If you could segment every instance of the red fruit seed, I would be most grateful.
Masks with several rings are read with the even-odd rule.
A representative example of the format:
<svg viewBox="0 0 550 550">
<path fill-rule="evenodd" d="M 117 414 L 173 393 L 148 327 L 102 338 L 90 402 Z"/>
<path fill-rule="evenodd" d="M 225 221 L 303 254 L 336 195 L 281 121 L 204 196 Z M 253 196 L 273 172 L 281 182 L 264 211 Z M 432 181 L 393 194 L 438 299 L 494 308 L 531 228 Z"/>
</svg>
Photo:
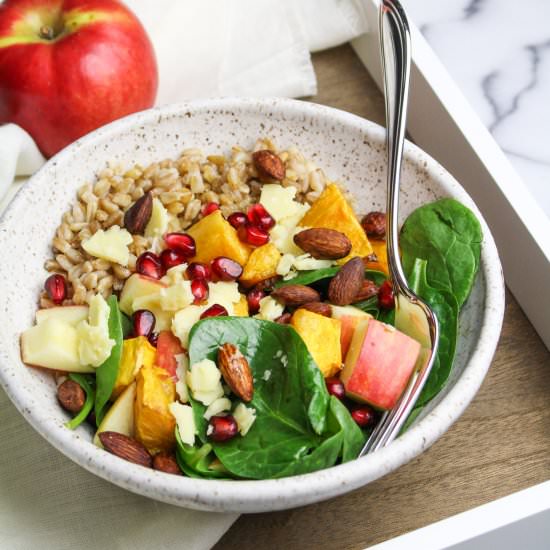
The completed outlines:
<svg viewBox="0 0 550 550">
<path fill-rule="evenodd" d="M 365 405 L 354 408 L 351 412 L 351 416 L 359 427 L 367 427 L 374 424 L 376 416 L 374 410 L 370 407 Z"/>
<path fill-rule="evenodd" d="M 217 210 L 219 210 L 219 204 L 215 202 L 211 202 L 209 203 L 208 203 L 202 207 L 202 214 L 203 216 L 207 216 L 213 212 Z"/>
<path fill-rule="evenodd" d="M 325 379 L 326 386 L 329 394 L 332 395 L 341 400 L 345 397 L 345 389 L 344 384 L 339 380 L 341 379 L 334 377 Z"/>
<path fill-rule="evenodd" d="M 238 426 L 235 419 L 231 414 L 226 416 L 214 416 L 210 418 L 209 424 L 207 430 L 207 437 L 212 440 L 217 442 L 221 442 L 229 440 L 236 436 L 238 432 Z"/>
<path fill-rule="evenodd" d="M 241 276 L 243 269 L 240 264 L 230 258 L 221 256 L 212 260 L 211 267 L 214 274 L 222 281 L 233 281 L 237 279 Z"/>
<path fill-rule="evenodd" d="M 250 224 L 255 225 L 267 231 L 272 228 L 276 224 L 274 219 L 265 208 L 263 205 L 258 203 L 250 206 L 247 211 L 247 216 Z"/>
<path fill-rule="evenodd" d="M 138 258 L 136 262 L 136 271 L 141 274 L 150 277 L 154 279 L 160 279 L 163 275 L 163 271 L 161 262 L 157 255 L 151 252 L 143 252 Z"/>
<path fill-rule="evenodd" d="M 246 215 L 242 212 L 235 212 L 228 217 L 227 220 L 235 229 L 237 229 L 242 226 L 246 224 L 248 220 Z"/>
<path fill-rule="evenodd" d="M 207 281 L 211 280 L 212 276 L 210 267 L 206 264 L 197 262 L 192 262 L 188 267 L 186 271 L 188 279 L 204 279 Z"/>
<path fill-rule="evenodd" d="M 266 230 L 259 226 L 247 224 L 242 226 L 238 229 L 238 235 L 241 241 L 257 247 L 261 246 L 269 242 L 269 234 Z"/>
<path fill-rule="evenodd" d="M 53 274 L 46 279 L 44 286 L 49 298 L 56 304 L 59 305 L 63 302 L 67 294 L 67 286 L 65 278 L 59 274 Z"/>
<path fill-rule="evenodd" d="M 208 299 L 209 291 L 209 287 L 207 281 L 204 279 L 199 278 L 191 280 L 191 290 L 194 297 L 194 304 L 199 304 L 206 301 Z"/>
<path fill-rule="evenodd" d="M 132 315 L 133 333 L 134 337 L 142 336 L 149 337 L 151 334 L 154 328 L 156 320 L 154 315 L 151 311 L 147 310 L 138 310 Z"/>
<path fill-rule="evenodd" d="M 260 306 L 260 300 L 266 296 L 265 292 L 260 289 L 252 289 L 247 295 L 247 301 L 249 310 L 249 314 L 252 315 L 258 313 Z"/>
<path fill-rule="evenodd" d="M 187 234 L 181 233 L 169 233 L 164 236 L 164 240 L 168 248 L 175 250 L 182 253 L 186 258 L 190 258 L 196 255 L 196 246 L 193 237 Z"/>
<path fill-rule="evenodd" d="M 160 256 L 160 260 L 165 271 L 171 268 L 181 264 L 185 263 L 187 258 L 185 254 L 180 250 L 170 249 L 166 249 L 162 251 Z"/>
<path fill-rule="evenodd" d="M 391 310 L 395 307 L 394 292 L 390 281 L 386 280 L 380 287 L 378 294 L 378 302 L 380 307 L 387 310 Z"/>
<path fill-rule="evenodd" d="M 214 304 L 209 308 L 202 313 L 199 319 L 203 319 L 211 317 L 220 316 L 228 316 L 228 312 L 225 307 L 219 304 Z"/>
</svg>

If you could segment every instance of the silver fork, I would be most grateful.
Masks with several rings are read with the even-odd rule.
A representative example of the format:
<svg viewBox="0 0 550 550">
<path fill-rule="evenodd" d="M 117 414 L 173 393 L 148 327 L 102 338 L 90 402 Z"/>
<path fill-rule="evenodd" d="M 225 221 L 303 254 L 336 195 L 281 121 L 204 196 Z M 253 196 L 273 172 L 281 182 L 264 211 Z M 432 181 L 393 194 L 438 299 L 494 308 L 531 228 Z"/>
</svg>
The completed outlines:
<svg viewBox="0 0 550 550">
<path fill-rule="evenodd" d="M 379 17 L 380 40 L 383 69 L 386 113 L 388 166 L 387 175 L 387 249 L 389 270 L 395 296 L 395 325 L 397 329 L 420 342 L 422 349 L 413 374 L 404 392 L 393 409 L 384 414 L 363 448 L 359 456 L 373 452 L 385 446 L 395 439 L 415 404 L 430 372 L 437 352 L 439 335 L 439 328 L 437 318 L 431 308 L 410 289 L 404 275 L 399 255 L 398 238 L 398 215 L 401 166 L 406 123 L 411 57 L 410 50 L 411 46 L 409 28 L 406 15 L 398 0 L 382 0 Z"/>
</svg>

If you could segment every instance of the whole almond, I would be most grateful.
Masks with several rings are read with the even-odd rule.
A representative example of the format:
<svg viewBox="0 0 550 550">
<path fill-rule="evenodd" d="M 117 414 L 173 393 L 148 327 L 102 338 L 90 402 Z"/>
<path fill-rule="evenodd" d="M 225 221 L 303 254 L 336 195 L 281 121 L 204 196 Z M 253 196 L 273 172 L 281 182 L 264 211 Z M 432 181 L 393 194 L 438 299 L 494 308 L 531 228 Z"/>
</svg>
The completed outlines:
<svg viewBox="0 0 550 550">
<path fill-rule="evenodd" d="M 358 294 L 353 298 L 353 303 L 365 300 L 373 296 L 377 295 L 379 290 L 379 286 L 371 280 L 365 279 L 362 284 L 362 286 Z"/>
<path fill-rule="evenodd" d="M 309 302 L 320 302 L 320 296 L 317 291 L 307 286 L 295 284 L 293 285 L 288 285 L 277 288 L 271 293 L 272 297 L 286 305 L 291 306 L 300 306 Z"/>
<path fill-rule="evenodd" d="M 386 214 L 382 212 L 377 211 L 373 211 L 364 216 L 361 222 L 362 227 L 369 238 L 381 240 L 385 238 L 386 234 Z"/>
<path fill-rule="evenodd" d="M 260 150 L 253 153 L 252 158 L 260 179 L 263 181 L 273 181 L 271 180 L 281 181 L 284 179 L 286 170 L 283 161 L 274 153 L 268 150 Z"/>
<path fill-rule="evenodd" d="M 326 303 L 320 302 L 311 302 L 305 304 L 301 306 L 301 308 L 327 317 L 331 317 L 332 311 L 331 305 Z"/>
<path fill-rule="evenodd" d="M 152 468 L 152 457 L 144 446 L 136 440 L 118 432 L 104 431 L 99 434 L 99 438 L 105 450 L 125 460 L 148 468 Z"/>
<path fill-rule="evenodd" d="M 328 290 L 328 298 L 331 303 L 342 306 L 352 303 L 362 287 L 364 276 L 364 265 L 360 257 L 354 257 L 344 264 L 340 270 L 330 282 Z"/>
<path fill-rule="evenodd" d="M 78 383 L 72 380 L 67 379 L 57 387 L 57 398 L 62 407 L 66 410 L 73 413 L 77 413 L 81 410 L 85 403 L 86 395 L 84 391 Z"/>
<path fill-rule="evenodd" d="M 152 213 L 153 198 L 151 192 L 147 192 L 139 199 L 134 204 L 134 205 L 127 210 L 124 216 L 124 226 L 130 233 L 135 235 L 139 234 L 143 234 L 147 225 L 150 220 Z"/>
<path fill-rule="evenodd" d="M 229 343 L 225 343 L 218 349 L 218 366 L 226 383 L 237 396 L 246 402 L 251 401 L 253 396 L 253 379 L 251 370 L 247 360 L 235 345 Z"/>
<path fill-rule="evenodd" d="M 181 475 L 181 471 L 173 454 L 159 453 L 153 457 L 153 469 L 167 473 L 177 475 Z"/>
<path fill-rule="evenodd" d="M 325 259 L 334 260 L 342 258 L 346 256 L 350 253 L 352 247 L 352 243 L 346 235 L 336 230 L 325 228 L 310 228 L 302 231 L 296 234 L 293 239 L 296 245 L 316 259 Z"/>
</svg>

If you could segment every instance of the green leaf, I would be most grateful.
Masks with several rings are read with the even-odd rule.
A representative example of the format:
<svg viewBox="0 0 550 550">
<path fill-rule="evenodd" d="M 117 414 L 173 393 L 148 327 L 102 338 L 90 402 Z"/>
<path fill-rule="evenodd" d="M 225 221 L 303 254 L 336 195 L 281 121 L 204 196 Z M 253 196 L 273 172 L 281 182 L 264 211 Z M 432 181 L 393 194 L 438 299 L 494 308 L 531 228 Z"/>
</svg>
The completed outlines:
<svg viewBox="0 0 550 550">
<path fill-rule="evenodd" d="M 228 342 L 237 346 L 249 362 L 254 378 L 254 397 L 249 405 L 256 410 L 256 420 L 245 437 L 238 437 L 223 443 L 211 443 L 217 457 L 231 473 L 240 477 L 262 479 L 307 472 L 333 465 L 342 453 L 348 460 L 357 447 L 358 437 L 363 437 L 346 409 L 330 401 L 323 377 L 301 338 L 292 327 L 250 318 L 222 317 L 202 320 L 191 330 L 189 350 L 191 366 L 204 358 L 216 360 L 219 346 Z M 205 407 L 191 398 L 200 440 L 206 442 L 206 422 L 203 417 Z"/>
<path fill-rule="evenodd" d="M 68 377 L 75 382 L 79 384 L 86 394 L 86 399 L 82 408 L 73 419 L 65 424 L 66 427 L 70 429 L 76 429 L 81 423 L 85 421 L 94 406 L 95 394 L 95 381 L 93 377 L 71 372 Z"/>
<path fill-rule="evenodd" d="M 103 364 L 96 369 L 96 385 L 95 412 L 98 427 L 105 413 L 106 406 L 112 393 L 116 380 L 120 363 L 122 350 L 123 334 L 121 316 L 116 296 L 112 295 L 107 300 L 110 310 L 108 325 L 109 331 L 109 337 L 115 341 L 110 355 Z"/>
<path fill-rule="evenodd" d="M 463 305 L 470 293 L 479 266 L 482 237 L 481 225 L 473 213 L 465 206 L 453 199 L 444 199 L 419 207 L 406 220 L 401 232 L 400 243 L 405 273 L 412 273 L 414 263 L 417 258 L 427 260 L 426 279 L 429 285 L 435 288 L 449 291 L 455 296 L 459 309 Z"/>
<path fill-rule="evenodd" d="M 188 477 L 208 479 L 232 477 L 229 472 L 211 467 L 213 462 L 216 458 L 213 452 L 212 446 L 208 443 L 198 447 L 191 446 L 183 443 L 181 440 L 178 429 L 176 427 L 176 460 L 180 468 Z"/>
<path fill-rule="evenodd" d="M 131 320 L 127 315 L 122 312 L 121 313 L 121 324 L 123 336 L 124 339 L 131 338 L 133 334 L 133 325 Z"/>
<path fill-rule="evenodd" d="M 459 308 L 455 297 L 448 291 L 435 289 L 428 284 L 426 275 L 427 261 L 418 259 L 414 262 L 412 271 L 408 276 L 408 282 L 413 291 L 423 298 L 434 311 L 439 322 L 440 327 L 439 348 L 431 372 L 417 402 L 417 407 L 425 404 L 435 396 L 442 389 L 450 374 L 454 357 L 458 332 L 458 318 Z"/>
</svg>

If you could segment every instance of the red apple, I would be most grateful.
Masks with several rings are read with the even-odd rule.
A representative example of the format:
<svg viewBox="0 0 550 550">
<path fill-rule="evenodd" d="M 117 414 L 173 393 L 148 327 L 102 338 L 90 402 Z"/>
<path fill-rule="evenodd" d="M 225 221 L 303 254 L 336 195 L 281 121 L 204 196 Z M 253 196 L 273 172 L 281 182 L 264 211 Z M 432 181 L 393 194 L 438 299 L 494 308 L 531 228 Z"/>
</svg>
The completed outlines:
<svg viewBox="0 0 550 550">
<path fill-rule="evenodd" d="M 159 367 L 164 368 L 173 379 L 177 382 L 177 376 L 176 371 L 178 364 L 175 356 L 184 353 L 184 349 L 182 347 L 178 338 L 170 331 L 166 330 L 159 333 L 157 344 L 156 365 Z"/>
<path fill-rule="evenodd" d="M 153 106 L 158 84 L 158 72 L 153 48 L 142 25 L 133 13 L 117 0 L 5 0 L 0 6 L 0 123 L 12 122 L 18 124 L 31 134 L 44 154 L 49 157 L 78 138 L 106 123 L 131 113 Z"/>
<path fill-rule="evenodd" d="M 340 339 L 342 355 L 342 358 L 345 358 L 350 345 L 356 328 L 360 321 L 372 318 L 372 316 L 353 306 L 339 306 L 331 305 L 332 317 L 341 321 L 341 330 Z"/>
<path fill-rule="evenodd" d="M 347 396 L 358 401 L 369 403 L 379 409 L 392 409 L 404 390 L 414 370 L 421 347 L 417 341 L 402 333 L 392 327 L 373 319 L 360 321 L 355 331 L 340 378 L 344 384 Z"/>
</svg>

